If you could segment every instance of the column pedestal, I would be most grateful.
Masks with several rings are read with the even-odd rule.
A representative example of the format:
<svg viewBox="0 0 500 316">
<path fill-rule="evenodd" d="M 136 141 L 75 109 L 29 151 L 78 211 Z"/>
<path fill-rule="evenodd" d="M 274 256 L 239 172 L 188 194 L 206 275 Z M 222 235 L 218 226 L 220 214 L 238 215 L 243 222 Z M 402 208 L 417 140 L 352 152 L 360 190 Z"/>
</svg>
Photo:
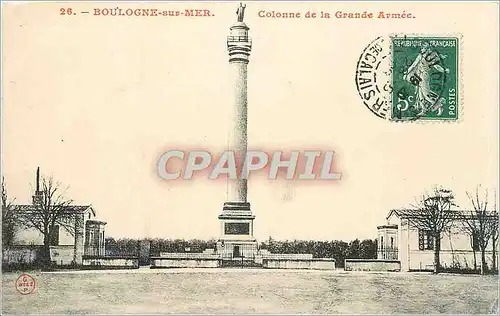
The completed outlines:
<svg viewBox="0 0 500 316">
<path fill-rule="evenodd" d="M 258 249 L 257 241 L 253 235 L 253 226 L 255 217 L 250 210 L 250 203 L 244 202 L 226 202 L 224 204 L 222 214 L 219 215 L 219 219 L 221 224 L 221 236 L 217 244 L 217 252 L 221 255 L 223 259 L 230 260 L 242 258 L 254 259 Z"/>
</svg>

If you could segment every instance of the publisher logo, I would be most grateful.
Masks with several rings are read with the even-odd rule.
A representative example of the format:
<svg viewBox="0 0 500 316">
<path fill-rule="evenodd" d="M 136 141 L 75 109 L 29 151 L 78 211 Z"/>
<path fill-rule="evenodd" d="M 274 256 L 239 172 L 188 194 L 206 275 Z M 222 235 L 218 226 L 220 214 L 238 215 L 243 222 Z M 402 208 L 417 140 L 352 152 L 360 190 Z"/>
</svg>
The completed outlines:
<svg viewBox="0 0 500 316">
<path fill-rule="evenodd" d="M 36 282 L 34 278 L 30 275 L 28 274 L 23 274 L 18 277 L 15 284 L 16 288 L 16 289 L 20 294 L 25 295 L 32 294 L 34 291 L 36 287 Z"/>
</svg>

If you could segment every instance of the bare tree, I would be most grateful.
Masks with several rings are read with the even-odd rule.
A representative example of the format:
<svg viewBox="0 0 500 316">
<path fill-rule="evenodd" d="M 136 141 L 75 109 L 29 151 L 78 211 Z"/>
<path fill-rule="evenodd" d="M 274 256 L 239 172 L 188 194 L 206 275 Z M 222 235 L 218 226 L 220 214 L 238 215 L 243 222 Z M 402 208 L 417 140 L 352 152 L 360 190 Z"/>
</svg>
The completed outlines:
<svg viewBox="0 0 500 316">
<path fill-rule="evenodd" d="M 480 268 L 481 274 L 485 274 L 488 269 L 486 259 L 486 252 L 489 242 L 492 237 L 492 233 L 494 228 L 492 225 L 492 221 L 498 221 L 494 215 L 494 212 L 488 210 L 488 192 L 486 189 L 483 196 L 480 195 L 480 185 L 477 185 L 475 195 L 473 195 L 467 191 L 467 195 L 472 205 L 473 209 L 460 215 L 461 219 L 464 224 L 464 226 L 472 238 L 475 239 L 481 253 L 481 264 Z"/>
<path fill-rule="evenodd" d="M 460 230 L 469 236 L 470 242 L 470 246 L 473 252 L 473 257 L 474 263 L 473 268 L 475 272 L 477 269 L 477 258 L 476 251 L 478 247 L 478 236 L 480 235 L 480 231 L 479 227 L 478 222 L 475 218 L 474 212 L 473 210 L 468 212 L 466 211 L 462 214 L 460 214 L 460 219 L 462 223 Z"/>
<path fill-rule="evenodd" d="M 496 220 L 491 221 L 491 228 L 492 232 L 491 236 L 492 240 L 492 266 L 493 270 L 498 271 L 497 262 L 497 257 L 498 237 L 498 232 L 499 228 L 498 224 L 498 212 L 495 212 L 494 216 L 496 217 Z"/>
<path fill-rule="evenodd" d="M 9 201 L 8 198 L 4 177 L 2 177 L 2 249 L 4 250 L 8 249 L 8 247 L 12 245 L 14 239 L 15 231 L 15 213 L 12 206 L 13 201 Z"/>
<path fill-rule="evenodd" d="M 451 210 L 452 206 L 457 206 L 454 202 L 454 195 L 451 190 L 440 188 L 434 188 L 431 194 L 423 194 L 414 206 L 412 210 L 407 211 L 412 215 L 408 217 L 408 221 L 416 228 L 425 232 L 432 238 L 434 253 L 434 273 L 437 274 L 440 270 L 440 251 L 442 234 L 447 231 L 449 231 L 454 221 L 457 217 L 457 212 Z"/>
<path fill-rule="evenodd" d="M 494 202 L 493 215 L 492 213 L 493 218 L 490 222 L 491 227 L 490 225 L 492 244 L 492 249 L 493 247 L 492 256 L 493 256 L 492 261 L 493 270 L 498 271 L 497 265 L 496 254 L 497 256 L 497 251 L 496 251 L 498 243 L 499 227 L 499 215 L 496 206 L 496 192 L 495 190 Z"/>
<path fill-rule="evenodd" d="M 77 222 L 82 219 L 70 207 L 73 201 L 65 197 L 66 189 L 62 190 L 60 182 L 54 182 L 52 177 L 42 179 L 42 187 L 40 190 L 39 181 L 39 177 L 37 173 L 37 187 L 34 199 L 34 206 L 27 210 L 19 210 L 19 221 L 24 227 L 37 230 L 42 234 L 44 239 L 43 244 L 43 252 L 42 259 L 45 266 L 50 265 L 50 253 L 51 237 L 56 226 L 61 227 L 73 236 L 75 235 L 75 229 L 79 226 Z"/>
</svg>

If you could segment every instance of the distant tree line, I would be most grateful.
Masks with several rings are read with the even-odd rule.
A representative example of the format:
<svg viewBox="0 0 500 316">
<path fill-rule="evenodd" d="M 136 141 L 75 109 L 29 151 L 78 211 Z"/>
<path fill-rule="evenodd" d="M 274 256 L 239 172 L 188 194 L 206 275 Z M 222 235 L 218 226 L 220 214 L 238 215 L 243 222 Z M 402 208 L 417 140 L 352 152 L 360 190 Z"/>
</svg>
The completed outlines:
<svg viewBox="0 0 500 316">
<path fill-rule="evenodd" d="M 338 267 L 343 267 L 345 259 L 373 259 L 377 258 L 377 240 L 367 239 L 361 241 L 358 239 L 348 242 L 338 240 L 330 241 L 300 240 L 276 240 L 271 237 L 269 239 L 259 244 L 260 249 L 264 249 L 268 250 L 272 253 L 281 254 L 287 253 L 292 254 L 311 254 L 316 258 L 335 258 Z M 109 236 L 106 240 L 106 256 L 128 256 L 135 257 L 142 253 L 145 247 L 149 247 L 149 252 L 150 256 L 159 256 L 161 252 L 202 252 L 207 249 L 216 249 L 216 240 L 207 240 L 193 239 L 189 240 L 179 239 L 131 239 L 127 238 L 115 239 Z"/>
<path fill-rule="evenodd" d="M 339 240 L 327 241 L 317 241 L 311 240 L 307 241 L 303 240 L 283 241 L 274 240 L 270 237 L 269 240 L 261 243 L 261 249 L 266 249 L 273 253 L 293 253 L 297 254 L 302 253 L 307 253 L 311 254 L 316 258 L 335 258 L 338 267 L 343 267 L 345 259 L 377 259 L 377 240 L 367 239 L 361 241 L 358 239 L 348 242 Z"/>
</svg>

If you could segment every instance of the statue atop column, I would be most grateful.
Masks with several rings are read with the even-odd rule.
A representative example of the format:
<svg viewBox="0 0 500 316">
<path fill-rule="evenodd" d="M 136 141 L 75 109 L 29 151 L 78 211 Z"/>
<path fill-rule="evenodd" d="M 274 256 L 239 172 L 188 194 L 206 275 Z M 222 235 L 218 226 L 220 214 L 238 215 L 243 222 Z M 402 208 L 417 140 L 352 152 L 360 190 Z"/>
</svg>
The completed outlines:
<svg viewBox="0 0 500 316">
<path fill-rule="evenodd" d="M 244 17 L 244 13 L 246 6 L 246 4 L 244 5 L 243 6 L 241 2 L 240 5 L 237 10 L 236 12 L 238 17 L 238 22 L 243 22 Z"/>
</svg>

